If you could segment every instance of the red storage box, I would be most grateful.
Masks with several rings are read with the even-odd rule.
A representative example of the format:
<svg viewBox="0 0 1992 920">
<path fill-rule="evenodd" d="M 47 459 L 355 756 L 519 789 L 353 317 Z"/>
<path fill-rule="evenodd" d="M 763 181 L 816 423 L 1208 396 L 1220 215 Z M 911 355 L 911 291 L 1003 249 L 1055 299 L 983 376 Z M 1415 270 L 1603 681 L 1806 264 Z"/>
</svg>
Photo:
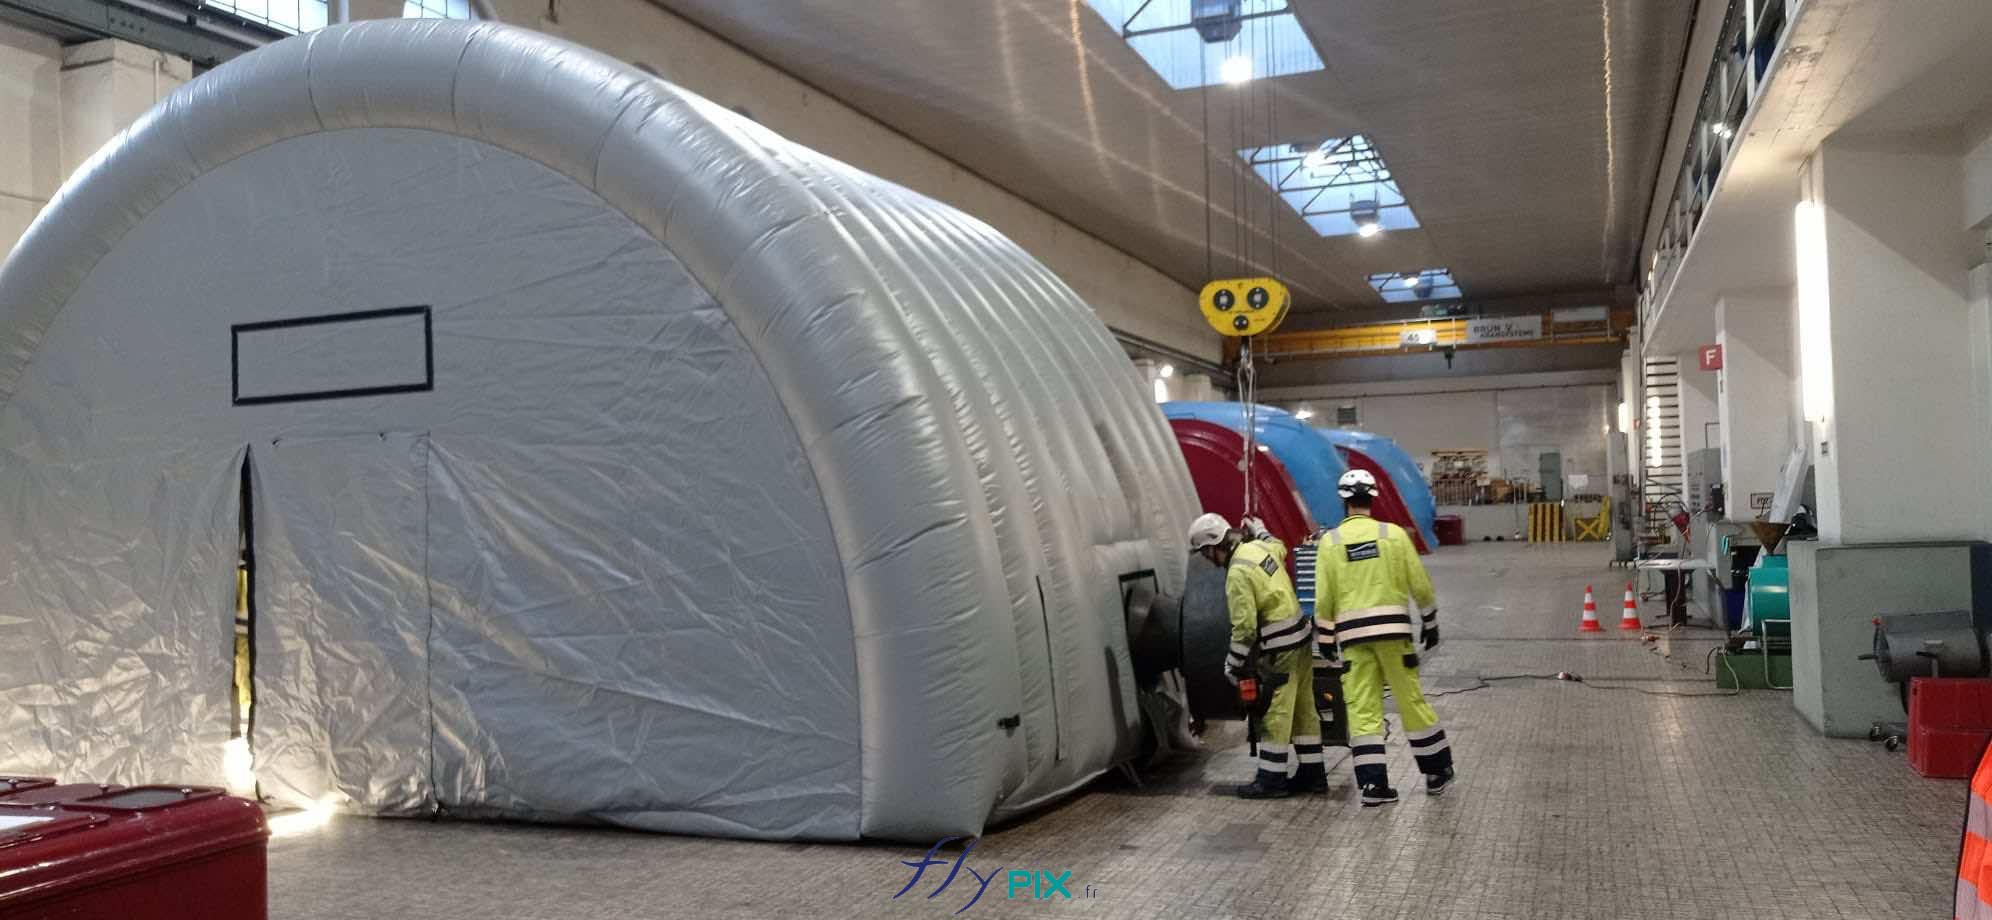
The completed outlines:
<svg viewBox="0 0 1992 920">
<path fill-rule="evenodd" d="M 0 917 L 17 920 L 260 920 L 267 916 L 266 857 L 267 827 L 260 806 L 213 789 L 166 786 L 140 786 L 52 804 L 20 805 L 0 797 Z"/>
<path fill-rule="evenodd" d="M 1908 751 L 1911 766 L 1922 776 L 1937 778 L 1969 778 L 1992 735 L 1992 678 L 1939 678 L 1917 677 L 1910 680 Z"/>
<path fill-rule="evenodd" d="M 1440 546 L 1458 546 L 1466 543 L 1464 518 L 1457 515 L 1439 515 L 1434 518 L 1434 530 Z"/>
<path fill-rule="evenodd" d="M 1967 779 L 1971 776 L 1992 735 L 1992 729 L 1949 729 L 1912 726 L 1908 741 L 1908 758 L 1913 769 L 1920 775 L 1931 778 Z"/>
<path fill-rule="evenodd" d="M 1909 717 L 1912 730 L 1918 726 L 1935 729 L 1992 729 L 1992 678 L 1940 678 L 1914 677 L 1910 684 Z"/>
</svg>

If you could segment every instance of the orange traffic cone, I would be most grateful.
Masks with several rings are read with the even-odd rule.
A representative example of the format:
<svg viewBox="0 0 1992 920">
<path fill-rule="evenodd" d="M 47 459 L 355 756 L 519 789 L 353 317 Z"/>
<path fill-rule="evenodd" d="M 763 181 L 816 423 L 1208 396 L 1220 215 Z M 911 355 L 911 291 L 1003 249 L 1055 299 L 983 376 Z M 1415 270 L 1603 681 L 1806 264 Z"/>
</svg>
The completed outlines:
<svg viewBox="0 0 1992 920">
<path fill-rule="evenodd" d="M 1619 626 L 1620 630 L 1642 630 L 1642 625 L 1636 602 L 1633 583 L 1627 582 L 1623 603 L 1622 616 Z"/>
<path fill-rule="evenodd" d="M 1602 628 L 1598 619 L 1592 587 L 1587 585 L 1584 600 L 1580 632 L 1601 632 Z"/>
</svg>

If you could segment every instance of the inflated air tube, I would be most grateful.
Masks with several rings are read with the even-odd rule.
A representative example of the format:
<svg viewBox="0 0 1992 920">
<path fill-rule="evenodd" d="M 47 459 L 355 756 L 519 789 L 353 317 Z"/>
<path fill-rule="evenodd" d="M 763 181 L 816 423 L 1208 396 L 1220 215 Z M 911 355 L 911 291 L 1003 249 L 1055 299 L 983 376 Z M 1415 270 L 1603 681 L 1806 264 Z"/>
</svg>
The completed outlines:
<svg viewBox="0 0 1992 920">
<path fill-rule="evenodd" d="M 349 812 L 606 823 L 647 830 L 753 838 L 936 841 L 1047 805 L 1136 754 L 1141 716 L 1121 586 L 1152 577 L 1157 594 L 1181 596 L 1196 497 L 1168 426 L 1107 328 L 1067 285 L 998 231 L 958 210 L 844 165 L 620 61 L 540 33 L 489 23 L 397 19 L 334 27 L 270 44 L 186 84 L 83 166 L 38 217 L 0 273 L 0 769 L 220 786 L 231 720 L 234 573 L 242 540 L 254 548 L 254 757 L 261 790 L 286 805 L 332 800 Z"/>
</svg>

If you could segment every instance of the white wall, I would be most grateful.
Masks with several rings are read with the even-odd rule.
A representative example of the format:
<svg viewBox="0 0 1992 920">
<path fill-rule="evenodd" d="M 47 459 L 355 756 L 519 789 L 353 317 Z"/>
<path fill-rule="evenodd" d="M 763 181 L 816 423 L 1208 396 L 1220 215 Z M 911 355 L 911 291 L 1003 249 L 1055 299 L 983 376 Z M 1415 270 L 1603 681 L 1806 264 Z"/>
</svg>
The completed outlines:
<svg viewBox="0 0 1992 920">
<path fill-rule="evenodd" d="M 7 252 L 59 186 L 62 175 L 60 100 L 62 49 L 56 41 L 0 24 L 0 256 Z"/>
<path fill-rule="evenodd" d="M 1992 129 L 1973 142 L 1964 158 L 1964 222 L 1966 226 L 1984 228 L 1992 227 Z"/>
<path fill-rule="evenodd" d="M 1676 356 L 1679 362 L 1679 381 L 1682 482 L 1687 483 L 1692 455 L 1708 447 L 1719 447 L 1719 429 L 1709 427 L 1709 423 L 1719 423 L 1715 372 L 1700 370 L 1699 352 L 1691 351 Z"/>
<path fill-rule="evenodd" d="M 1723 347 L 1724 366 L 1717 374 L 1717 408 L 1723 452 L 1723 478 L 1727 491 L 1729 516 L 1739 519 L 1751 517 L 1750 496 L 1754 493 L 1775 493 L 1782 464 L 1798 442 L 1792 438 L 1791 386 L 1795 363 L 1791 351 L 1790 317 L 1791 289 L 1777 288 L 1757 291 L 1726 293 L 1716 306 L 1718 341 Z"/>
<path fill-rule="evenodd" d="M 1410 395 L 1384 395 L 1326 400 L 1318 410 L 1317 420 L 1332 426 L 1336 404 L 1351 403 L 1356 404 L 1362 430 L 1389 437 L 1428 470 L 1433 451 L 1459 449 L 1489 451 L 1490 474 L 1505 478 L 1508 474 L 1500 470 L 1500 436 L 1498 391 L 1489 391 Z"/>
<path fill-rule="evenodd" d="M 1539 454 L 1548 449 L 1563 454 L 1565 471 L 1590 477 L 1583 491 L 1603 493 L 1608 470 L 1604 428 L 1615 415 L 1617 370 L 1604 369 L 1432 380 L 1392 380 L 1358 384 L 1338 383 L 1261 390 L 1261 402 L 1290 409 L 1306 406 L 1315 411 L 1317 424 L 1333 425 L 1337 405 L 1356 405 L 1362 430 L 1390 437 L 1428 470 L 1432 452 L 1440 450 L 1487 450 L 1490 476 L 1537 480 Z"/>
<path fill-rule="evenodd" d="M 1985 504 L 1981 496 L 1987 401 L 1976 386 L 1968 274 L 1972 245 L 1963 232 L 1964 166 L 1954 147 L 1925 140 L 1858 140 L 1829 138 L 1812 161 L 1813 196 L 1824 207 L 1831 348 L 1831 414 L 1814 432 L 1819 484 L 1821 537 L 1827 542 L 1860 543 L 1978 538 L 1987 532 Z"/>
<path fill-rule="evenodd" d="M 66 178 L 109 139 L 192 75 L 189 62 L 123 42 L 97 41 L 65 48 L 51 39 L 0 24 L 0 258 L 9 251 Z"/>
</svg>

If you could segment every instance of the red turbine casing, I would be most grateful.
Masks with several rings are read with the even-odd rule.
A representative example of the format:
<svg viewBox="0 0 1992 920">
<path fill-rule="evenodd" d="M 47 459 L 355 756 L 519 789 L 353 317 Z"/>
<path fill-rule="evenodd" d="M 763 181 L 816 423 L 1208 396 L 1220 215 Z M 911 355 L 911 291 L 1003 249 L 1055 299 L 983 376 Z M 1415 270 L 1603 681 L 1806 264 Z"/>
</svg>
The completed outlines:
<svg viewBox="0 0 1992 920">
<path fill-rule="evenodd" d="M 1244 480 L 1239 467 L 1245 448 L 1243 436 L 1227 427 L 1199 420 L 1173 419 L 1169 422 L 1191 473 L 1203 510 L 1220 514 L 1236 524 L 1244 509 Z M 1291 547 L 1300 546 L 1317 528 L 1283 463 L 1262 446 L 1251 466 L 1256 513 L 1273 535 Z M 1288 557 L 1288 569 L 1292 567 L 1292 553 Z"/>
<path fill-rule="evenodd" d="M 1416 521 L 1391 478 L 1382 466 L 1362 452 L 1349 447 L 1337 445 L 1338 450 L 1350 469 L 1361 469 L 1370 472 L 1378 482 L 1378 493 L 1374 498 L 1371 514 L 1374 519 L 1398 525 L 1406 531 L 1420 554 L 1429 554 L 1431 550 L 1426 543 Z"/>
</svg>

